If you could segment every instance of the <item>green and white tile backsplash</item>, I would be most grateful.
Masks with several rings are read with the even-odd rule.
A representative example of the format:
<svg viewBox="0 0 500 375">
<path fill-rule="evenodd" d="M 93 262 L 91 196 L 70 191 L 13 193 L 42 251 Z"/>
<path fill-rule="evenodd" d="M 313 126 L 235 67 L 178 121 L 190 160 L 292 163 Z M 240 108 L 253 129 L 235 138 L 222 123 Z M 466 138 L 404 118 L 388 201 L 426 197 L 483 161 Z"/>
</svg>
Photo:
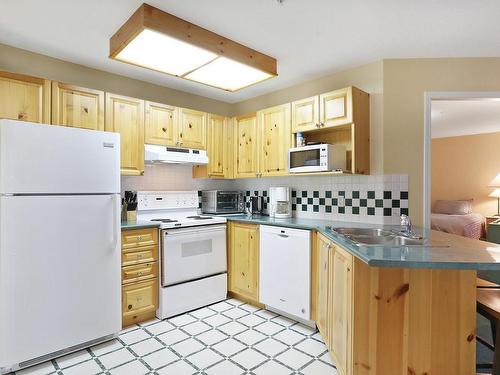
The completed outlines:
<svg viewBox="0 0 500 375">
<path fill-rule="evenodd" d="M 399 224 L 399 217 L 401 213 L 408 213 L 408 175 L 384 175 L 364 176 L 360 175 L 330 176 L 297 176 L 227 180 L 193 179 L 191 168 L 185 165 L 147 165 L 144 176 L 121 177 L 122 191 L 127 190 L 209 190 L 213 189 L 230 190 L 241 190 L 246 192 L 248 201 L 250 195 L 268 196 L 268 188 L 274 186 L 283 186 L 290 187 L 294 195 L 292 201 L 294 208 L 293 214 L 297 217 L 359 222 Z"/>
<path fill-rule="evenodd" d="M 245 191 L 247 205 L 251 196 L 262 196 L 264 200 L 264 210 L 266 214 L 268 208 L 266 204 L 269 200 L 268 187 L 273 186 L 289 186 L 292 190 L 292 205 L 293 215 L 297 217 L 359 222 L 398 224 L 401 214 L 408 214 L 408 204 L 409 196 L 407 175 L 386 175 L 382 176 L 337 176 L 333 177 L 319 176 L 312 176 L 306 179 L 301 176 L 281 178 L 256 179 L 246 182 L 237 181 L 238 188 Z"/>
</svg>

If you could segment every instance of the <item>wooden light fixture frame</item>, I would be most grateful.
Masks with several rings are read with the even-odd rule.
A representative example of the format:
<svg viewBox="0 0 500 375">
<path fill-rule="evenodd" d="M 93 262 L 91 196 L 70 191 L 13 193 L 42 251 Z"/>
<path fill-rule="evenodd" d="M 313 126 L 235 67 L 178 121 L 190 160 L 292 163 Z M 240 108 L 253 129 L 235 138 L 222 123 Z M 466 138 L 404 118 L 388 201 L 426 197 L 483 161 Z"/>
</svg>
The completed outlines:
<svg viewBox="0 0 500 375">
<path fill-rule="evenodd" d="M 221 57 L 225 57 L 269 74 L 273 77 L 277 76 L 277 63 L 276 59 L 245 46 L 215 33 L 170 14 L 145 3 L 144 2 L 110 39 L 110 58 L 115 59 L 118 54 L 136 37 L 144 30 L 147 29 L 158 32 L 214 53 Z"/>
</svg>

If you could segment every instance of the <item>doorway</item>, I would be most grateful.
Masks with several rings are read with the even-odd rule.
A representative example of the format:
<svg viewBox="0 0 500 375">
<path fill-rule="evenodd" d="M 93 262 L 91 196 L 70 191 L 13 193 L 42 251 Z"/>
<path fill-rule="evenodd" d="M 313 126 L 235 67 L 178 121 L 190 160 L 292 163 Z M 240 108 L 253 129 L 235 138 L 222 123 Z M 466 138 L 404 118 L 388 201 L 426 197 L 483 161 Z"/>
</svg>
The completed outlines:
<svg viewBox="0 0 500 375">
<path fill-rule="evenodd" d="M 433 126 L 439 119 L 442 114 L 439 113 L 440 107 L 452 111 L 456 108 L 464 107 L 468 106 L 472 108 L 474 104 L 481 105 L 481 102 L 495 104 L 487 107 L 496 107 L 500 108 L 500 92 L 426 92 L 424 100 L 424 140 L 423 203 L 423 208 L 424 228 L 431 228 L 431 212 L 433 199 L 432 194 L 432 140 L 436 138 L 436 134 L 433 138 Z M 446 129 L 440 129 L 441 134 L 438 136 L 442 138 L 448 135 L 449 137 L 471 134 L 485 134 L 489 133 L 500 132 L 500 118 L 496 127 L 485 122 L 484 128 L 471 131 L 471 127 L 461 129 L 460 131 L 450 133 L 450 128 Z M 447 118 L 453 118 L 453 114 L 448 113 Z M 496 173 L 500 173 L 500 164 L 498 170 Z M 484 127 L 478 123 L 477 127 Z M 495 173 L 491 178 L 495 178 Z"/>
<path fill-rule="evenodd" d="M 427 92 L 425 96 L 424 165 L 424 200 L 424 226 L 472 238 L 488 239 L 486 223 L 498 219 L 494 216 L 500 211 L 497 205 L 500 201 L 500 186 L 494 187 L 492 182 L 500 172 L 500 92 Z M 491 343 L 492 339 L 489 322 L 478 314 L 477 327 L 478 334 Z M 477 363 L 492 362 L 492 352 L 478 342 L 477 347 Z M 479 277 L 500 283 L 500 272 L 478 272 Z"/>
</svg>

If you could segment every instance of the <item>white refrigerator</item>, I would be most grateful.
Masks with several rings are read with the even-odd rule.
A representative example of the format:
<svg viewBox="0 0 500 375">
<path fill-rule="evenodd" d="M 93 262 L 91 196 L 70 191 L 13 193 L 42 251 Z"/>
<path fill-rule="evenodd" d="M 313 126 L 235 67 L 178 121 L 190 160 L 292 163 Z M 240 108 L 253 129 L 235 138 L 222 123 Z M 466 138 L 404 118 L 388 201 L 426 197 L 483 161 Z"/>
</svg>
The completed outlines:
<svg viewBox="0 0 500 375">
<path fill-rule="evenodd" d="M 26 367 L 115 337 L 121 328 L 120 249 L 120 166 L 119 134 L 7 120 L 0 120 L 0 374 Z"/>
</svg>

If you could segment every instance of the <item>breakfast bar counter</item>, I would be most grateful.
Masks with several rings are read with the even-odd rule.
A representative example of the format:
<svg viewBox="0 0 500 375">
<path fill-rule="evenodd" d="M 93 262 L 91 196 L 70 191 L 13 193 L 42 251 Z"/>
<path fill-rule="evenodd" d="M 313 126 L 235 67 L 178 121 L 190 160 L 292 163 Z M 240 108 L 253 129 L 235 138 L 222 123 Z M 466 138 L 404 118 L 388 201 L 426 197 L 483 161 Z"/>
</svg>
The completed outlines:
<svg viewBox="0 0 500 375">
<path fill-rule="evenodd" d="M 235 221 L 317 231 L 338 244 L 369 266 L 384 267 L 418 268 L 435 269 L 500 270 L 500 245 L 472 239 L 442 232 L 420 228 L 414 228 L 414 234 L 424 237 L 424 245 L 398 246 L 368 245 L 370 246 L 357 245 L 336 232 L 331 228 L 365 228 L 380 229 L 397 232 L 402 228 L 394 225 L 374 224 L 296 218 L 278 219 L 263 215 L 238 215 L 226 217 L 228 221 Z"/>
<path fill-rule="evenodd" d="M 228 216 L 228 222 L 243 222 L 247 224 L 280 226 L 284 227 L 311 230 L 311 318 L 315 321 L 341 375 L 414 375 L 418 374 L 461 375 L 475 374 L 476 340 L 476 282 L 477 270 L 500 270 L 500 246 L 495 244 L 430 230 L 414 229 L 413 233 L 423 237 L 423 245 L 401 246 L 361 245 L 341 234 L 339 229 L 366 228 L 365 232 L 383 231 L 394 234 L 402 230 L 400 226 L 353 223 L 295 218 L 285 219 L 276 219 L 265 216 L 241 216 Z"/>
</svg>

